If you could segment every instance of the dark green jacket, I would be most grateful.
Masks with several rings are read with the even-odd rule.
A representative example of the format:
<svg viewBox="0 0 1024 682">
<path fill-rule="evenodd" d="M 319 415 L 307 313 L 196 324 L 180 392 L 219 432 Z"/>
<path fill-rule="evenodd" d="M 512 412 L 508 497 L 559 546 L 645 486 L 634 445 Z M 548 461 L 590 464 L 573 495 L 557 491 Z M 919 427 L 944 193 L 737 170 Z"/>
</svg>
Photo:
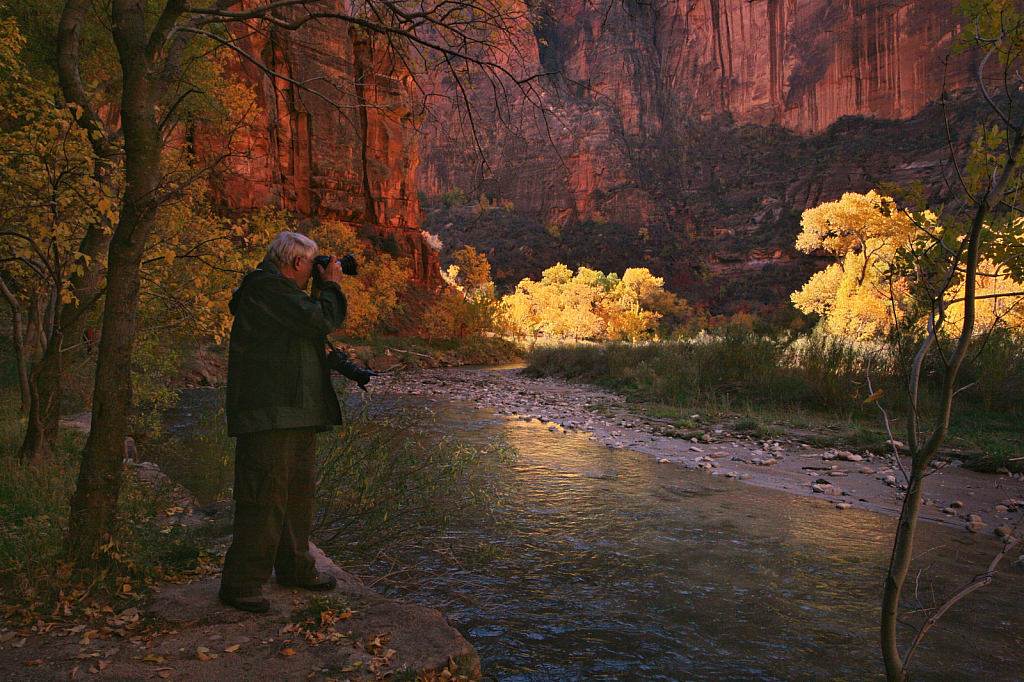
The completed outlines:
<svg viewBox="0 0 1024 682">
<path fill-rule="evenodd" d="M 331 425 L 341 423 L 341 412 L 326 364 L 325 339 L 328 333 L 340 326 L 345 318 L 347 307 L 345 296 L 336 283 L 328 283 L 317 300 L 301 290 L 272 263 L 264 261 L 244 278 L 228 305 L 234 319 L 230 338 L 226 406 L 229 436 L 275 429 L 314 427 L 324 430 Z"/>
</svg>

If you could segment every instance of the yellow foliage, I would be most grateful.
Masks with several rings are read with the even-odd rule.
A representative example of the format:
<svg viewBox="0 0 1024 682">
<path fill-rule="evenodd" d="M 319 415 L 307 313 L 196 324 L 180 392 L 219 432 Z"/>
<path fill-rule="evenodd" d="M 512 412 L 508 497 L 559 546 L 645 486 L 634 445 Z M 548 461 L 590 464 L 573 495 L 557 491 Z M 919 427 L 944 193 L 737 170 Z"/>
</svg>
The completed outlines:
<svg viewBox="0 0 1024 682">
<path fill-rule="evenodd" d="M 0 20 L 0 202 L 0 218 L 4 225 L 0 239 L 0 258 L 5 264 L 3 276 L 7 282 L 16 282 L 12 295 L 23 302 L 31 301 L 45 313 L 49 325 L 59 318 L 59 306 L 75 302 L 75 295 L 68 287 L 71 278 L 83 272 L 90 262 L 80 250 L 85 233 L 93 227 L 109 231 L 109 222 L 118 218 L 109 187 L 101 185 L 94 172 L 98 162 L 86 135 L 75 123 L 70 108 L 57 108 L 58 95 L 50 84 L 33 78 L 22 62 L 20 56 L 24 41 L 13 20 Z M 38 330 L 43 338 L 50 333 Z"/>
<path fill-rule="evenodd" d="M 827 333 L 863 340 L 884 336 L 895 322 L 902 320 L 915 305 L 915 284 L 888 269 L 897 252 L 908 248 L 913 240 L 925 235 L 925 228 L 933 234 L 942 234 L 935 215 L 926 211 L 916 216 L 895 209 L 892 199 L 870 192 L 866 195 L 847 193 L 839 201 L 827 203 L 804 212 L 802 222 L 803 230 L 797 239 L 797 247 L 807 252 L 822 249 L 835 256 L 838 262 L 812 276 L 802 289 L 792 294 L 790 299 L 800 311 L 822 315 Z M 1024 321 L 1017 305 L 1019 287 L 1005 267 L 1000 271 L 992 261 L 984 261 L 979 265 L 977 315 L 977 330 L 982 333 L 998 323 L 1020 329 Z M 945 292 L 947 333 L 955 333 L 963 324 L 963 285 L 961 281 Z M 926 292 L 917 290 L 917 298 L 922 300 Z"/>
<path fill-rule="evenodd" d="M 801 223 L 803 229 L 796 241 L 797 248 L 808 253 L 821 249 L 835 256 L 838 262 L 815 274 L 802 289 L 791 296 L 794 306 L 806 313 L 817 313 L 824 318 L 826 328 L 831 334 L 860 339 L 868 339 L 885 333 L 895 321 L 894 315 L 902 315 L 907 303 L 904 295 L 907 291 L 906 284 L 887 276 L 888 267 L 897 251 L 907 246 L 920 229 L 908 215 L 896 208 L 892 199 L 872 191 L 865 195 L 846 192 L 839 201 L 825 203 L 804 212 Z M 934 216 L 926 213 L 926 219 L 934 221 Z"/>
<path fill-rule="evenodd" d="M 645 268 L 628 269 L 621 278 L 584 267 L 575 273 L 563 264 L 559 263 L 544 271 L 540 283 L 526 278 L 521 281 L 513 294 L 506 296 L 502 301 L 509 324 L 515 334 L 544 334 L 561 338 L 627 339 L 634 342 L 653 330 L 663 313 L 674 313 L 689 308 L 671 293 L 664 291 L 662 278 L 655 277 Z"/>
<path fill-rule="evenodd" d="M 876 249 L 885 247 L 890 258 L 896 247 L 906 244 L 918 229 L 912 219 L 897 208 L 893 198 L 882 196 L 873 190 L 865 194 L 845 193 L 840 200 L 825 203 L 803 212 L 801 222 L 802 230 L 797 239 L 796 246 L 799 250 L 810 253 L 820 248 L 837 257 L 841 257 L 851 252 L 873 253 Z"/>
<path fill-rule="evenodd" d="M 455 269 L 453 274 L 449 268 L 449 276 L 463 288 L 467 294 L 471 294 L 485 287 L 490 283 L 491 267 L 485 255 L 477 252 L 473 246 L 465 246 L 464 248 L 453 253 L 451 257 L 453 261 Z"/>
</svg>

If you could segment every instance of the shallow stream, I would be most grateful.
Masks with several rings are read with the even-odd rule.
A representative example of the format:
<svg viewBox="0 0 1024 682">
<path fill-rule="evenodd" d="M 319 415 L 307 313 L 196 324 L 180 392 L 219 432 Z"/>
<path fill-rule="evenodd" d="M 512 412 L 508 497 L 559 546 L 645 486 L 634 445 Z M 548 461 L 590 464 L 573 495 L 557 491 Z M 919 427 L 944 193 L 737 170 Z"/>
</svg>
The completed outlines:
<svg viewBox="0 0 1024 682">
<path fill-rule="evenodd" d="M 431 432 L 481 444 L 501 437 L 519 451 L 514 463 L 491 467 L 499 503 L 490 514 L 462 519 L 443 540 L 451 552 L 437 553 L 435 544 L 413 542 L 400 558 L 434 575 L 413 593 L 392 586 L 392 593 L 438 607 L 480 652 L 487 680 L 506 682 L 563 682 L 579 680 L 847 681 L 884 679 L 877 644 L 878 602 L 895 519 L 853 509 L 841 511 L 817 500 L 767 490 L 655 462 L 649 455 L 607 448 L 582 436 L 555 434 L 536 423 L 505 420 L 467 404 L 428 403 L 437 416 Z M 1024 681 L 1024 624 L 1021 601 L 1024 573 L 1018 564 L 952 610 L 926 640 L 912 664 L 916 679 L 956 682 Z M 924 550 L 918 592 L 921 604 L 933 604 L 933 590 L 944 591 L 983 570 L 996 546 L 992 541 L 955 530 L 925 525 L 918 546 Z"/>
</svg>

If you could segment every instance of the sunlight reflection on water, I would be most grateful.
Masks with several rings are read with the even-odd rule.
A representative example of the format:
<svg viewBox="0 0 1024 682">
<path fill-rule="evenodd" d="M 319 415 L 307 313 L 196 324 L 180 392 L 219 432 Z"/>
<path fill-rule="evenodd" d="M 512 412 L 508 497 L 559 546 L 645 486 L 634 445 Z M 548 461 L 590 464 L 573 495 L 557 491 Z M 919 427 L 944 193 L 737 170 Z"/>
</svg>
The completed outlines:
<svg viewBox="0 0 1024 682">
<path fill-rule="evenodd" d="M 654 462 L 650 456 L 606 447 L 579 435 L 556 435 L 536 422 L 506 421 L 470 405 L 376 396 L 368 403 L 371 414 L 428 405 L 436 420 L 424 429 L 427 440 L 445 437 L 480 444 L 502 439 L 519 450 L 516 462 L 489 467 L 499 502 L 490 515 L 464 518 L 445 537 L 451 555 L 409 547 L 400 558 L 430 569 L 442 580 L 424 581 L 416 594 L 392 593 L 438 607 L 480 652 L 487 680 L 505 682 L 622 681 L 843 681 L 884 679 L 876 643 L 881 582 L 895 519 L 856 510 L 839 511 L 821 501 L 767 490 Z M 1024 641 L 1019 602 L 1024 572 L 1011 570 L 946 614 L 943 630 L 932 633 L 911 665 L 916 677 L 937 682 L 1021 682 Z M 918 547 L 939 549 L 924 555 L 941 592 L 969 580 L 994 553 L 991 539 L 924 524 Z M 190 416 L 210 410 L 216 395 L 200 393 L 181 407 Z M 924 579 L 920 597 L 929 604 L 931 583 Z M 361 404 L 365 397 L 348 391 L 347 400 Z"/>
<path fill-rule="evenodd" d="M 480 443 L 501 437 L 520 452 L 517 462 L 497 469 L 502 503 L 489 519 L 464 519 L 448 536 L 461 567 L 453 568 L 427 552 L 414 558 L 450 575 L 449 585 L 436 585 L 415 597 L 431 604 L 446 603 L 445 614 L 480 651 L 487 679 L 514 682 L 565 680 L 882 680 L 876 629 L 881 582 L 895 519 L 855 510 L 839 511 L 817 500 L 775 492 L 654 462 L 648 455 L 608 448 L 579 435 L 556 435 L 537 423 L 507 422 L 465 405 L 438 403 L 435 433 Z M 1015 597 L 1024 583 L 1018 570 L 959 609 L 958 627 L 982 643 L 979 649 L 956 633 L 937 633 L 919 654 L 913 669 L 925 679 L 951 682 L 969 680 L 1020 681 L 1020 614 Z M 940 575 L 973 556 L 984 543 L 927 525 L 921 547 L 943 541 L 955 547 L 930 555 Z M 458 556 L 458 547 L 487 548 L 481 560 Z M 469 598 L 451 599 L 452 589 Z"/>
</svg>

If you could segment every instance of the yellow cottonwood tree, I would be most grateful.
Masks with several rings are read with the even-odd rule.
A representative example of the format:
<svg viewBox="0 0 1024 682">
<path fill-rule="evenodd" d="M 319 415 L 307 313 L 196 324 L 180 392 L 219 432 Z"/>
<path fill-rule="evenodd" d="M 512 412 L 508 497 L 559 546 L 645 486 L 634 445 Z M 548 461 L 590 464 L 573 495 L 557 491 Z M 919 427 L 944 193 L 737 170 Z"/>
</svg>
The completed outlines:
<svg viewBox="0 0 1024 682">
<path fill-rule="evenodd" d="M 893 314 L 902 315 L 905 305 L 906 286 L 887 276 L 889 266 L 897 252 L 907 246 L 920 229 L 911 216 L 898 209 L 893 200 L 872 190 L 866 194 L 845 193 L 840 200 L 826 203 L 805 211 L 801 219 L 802 230 L 796 241 L 797 248 L 808 253 L 822 251 L 837 258 L 837 263 L 814 275 L 802 289 L 791 296 L 794 306 L 806 313 L 817 313 L 824 318 L 827 331 L 832 334 L 860 339 L 868 339 L 885 333 L 894 321 Z M 934 223 L 934 216 L 926 212 L 924 219 Z"/>
<path fill-rule="evenodd" d="M 345 277 L 341 285 L 348 301 L 348 314 L 342 331 L 346 336 L 361 337 L 369 335 L 387 319 L 397 306 L 399 296 L 408 285 L 408 272 L 404 259 L 396 259 L 385 253 L 377 253 L 371 250 L 357 237 L 355 229 L 351 224 L 334 221 L 324 221 L 308 235 L 317 242 L 322 254 L 333 254 L 340 257 L 350 253 L 354 254 L 358 264 L 358 275 L 354 277 Z"/>
<path fill-rule="evenodd" d="M 514 333 L 542 333 L 560 338 L 584 339 L 589 338 L 638 340 L 655 328 L 662 315 L 682 311 L 685 306 L 672 294 L 663 290 L 663 279 L 655 277 L 645 268 L 629 268 L 621 279 L 615 274 L 608 275 L 583 266 L 575 273 L 561 262 L 543 272 L 541 281 L 521 280 L 514 293 L 503 298 L 506 315 Z"/>
</svg>

